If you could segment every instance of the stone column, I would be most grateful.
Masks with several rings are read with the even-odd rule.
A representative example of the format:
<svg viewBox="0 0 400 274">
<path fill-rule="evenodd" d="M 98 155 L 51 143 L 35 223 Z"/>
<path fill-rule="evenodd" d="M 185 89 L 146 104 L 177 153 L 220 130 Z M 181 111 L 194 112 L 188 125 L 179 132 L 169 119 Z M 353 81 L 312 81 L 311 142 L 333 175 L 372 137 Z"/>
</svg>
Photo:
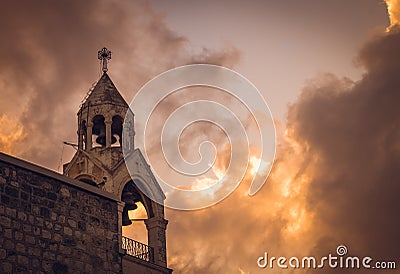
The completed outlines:
<svg viewBox="0 0 400 274">
<path fill-rule="evenodd" d="M 163 267 L 167 267 L 166 249 L 166 228 L 168 221 L 161 217 L 154 217 L 149 219 L 145 220 L 146 227 L 148 231 L 148 245 L 154 249 L 154 263 Z"/>
<path fill-rule="evenodd" d="M 122 217 L 123 209 L 125 205 L 125 203 L 121 201 L 122 202 L 118 202 L 118 235 L 119 249 L 119 253 L 124 255 L 125 251 L 122 247 Z"/>
<path fill-rule="evenodd" d="M 93 123 L 88 123 L 87 128 L 87 132 L 86 137 L 87 135 L 86 142 L 86 150 L 90 150 L 92 147 L 92 131 Z"/>
<path fill-rule="evenodd" d="M 112 131 L 111 133 L 112 120 L 107 119 L 106 121 L 105 119 L 106 131 L 106 146 L 107 148 L 111 147 Z"/>
<path fill-rule="evenodd" d="M 134 134 L 135 136 L 134 127 L 134 115 L 129 109 L 127 113 L 126 112 L 125 120 L 123 124 L 124 130 L 123 128 L 122 140 L 123 148 L 126 152 L 130 152 L 134 150 Z"/>
</svg>

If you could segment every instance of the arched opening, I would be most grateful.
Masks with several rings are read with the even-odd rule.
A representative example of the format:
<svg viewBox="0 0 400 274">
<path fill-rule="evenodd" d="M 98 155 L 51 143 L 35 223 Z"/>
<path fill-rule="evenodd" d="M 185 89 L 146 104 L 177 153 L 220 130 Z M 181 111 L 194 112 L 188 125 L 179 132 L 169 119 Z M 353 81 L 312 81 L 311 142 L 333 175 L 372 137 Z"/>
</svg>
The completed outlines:
<svg viewBox="0 0 400 274">
<path fill-rule="evenodd" d="M 105 120 L 104 116 L 100 115 L 96 115 L 92 120 L 93 124 L 92 133 L 92 142 L 94 147 L 100 147 L 98 146 L 105 147 L 106 145 L 106 131 Z"/>
<path fill-rule="evenodd" d="M 144 206 L 141 202 L 136 202 L 137 208 L 134 210 L 130 210 L 128 213 L 129 218 L 133 224 L 125 226 L 122 226 L 122 235 L 128 238 L 133 239 L 137 241 L 147 245 L 148 243 L 148 233 L 144 220 L 148 218 L 146 210 Z"/>
<path fill-rule="evenodd" d="M 114 138 L 116 142 L 112 142 L 112 146 L 115 147 L 122 147 L 122 137 L 123 119 L 118 115 L 117 115 L 112 118 L 111 135 L 113 140 Z"/>
<path fill-rule="evenodd" d="M 125 203 L 122 214 L 122 248 L 126 250 L 127 254 L 146 261 L 154 262 L 154 248 L 149 246 L 149 232 L 145 222 L 148 218 L 152 216 L 152 209 L 150 208 L 146 197 L 141 194 L 133 181 L 129 181 L 124 187 L 121 196 L 121 200 Z"/>
<path fill-rule="evenodd" d="M 122 186 L 119 190 L 124 207 L 119 207 L 119 223 L 126 226 L 119 227 L 121 242 L 121 249 L 124 250 L 125 254 L 146 261 L 162 266 L 166 267 L 166 228 L 168 221 L 164 219 L 164 210 L 163 205 L 156 203 L 139 190 L 139 185 L 145 183 L 140 176 L 135 177 Z"/>
</svg>

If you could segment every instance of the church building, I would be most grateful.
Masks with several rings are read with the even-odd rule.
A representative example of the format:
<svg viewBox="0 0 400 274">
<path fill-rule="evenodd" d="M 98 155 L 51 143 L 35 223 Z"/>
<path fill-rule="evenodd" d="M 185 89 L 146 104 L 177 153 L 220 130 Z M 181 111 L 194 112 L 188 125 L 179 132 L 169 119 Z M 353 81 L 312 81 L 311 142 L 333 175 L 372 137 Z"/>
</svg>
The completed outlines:
<svg viewBox="0 0 400 274">
<path fill-rule="evenodd" d="M 72 144 L 77 151 L 69 163 L 64 164 L 63 175 L 13 157 L 0 153 L 0 234 L 0 273 L 7 273 L 154 273 L 169 273 L 173 271 L 167 267 L 166 238 L 167 221 L 164 216 L 164 206 L 155 202 L 140 191 L 139 185 L 144 186 L 157 196 L 165 197 L 141 151 L 134 146 L 134 122 L 124 123 L 125 116 L 131 111 L 107 73 L 107 62 L 111 57 L 111 52 L 104 48 L 97 54 L 102 63 L 102 76 L 86 96 L 77 114 L 77 144 Z M 123 236 L 121 227 L 130 225 L 137 221 L 143 221 L 147 230 L 147 244 Z M 138 204 L 144 207 L 148 217 L 141 220 L 132 220 L 129 213 L 138 208 Z M 129 162 L 135 164 L 136 174 L 130 175 L 126 167 L 124 156 L 129 158 Z M 131 127 L 128 134 L 123 134 L 123 127 L 127 124 Z"/>
</svg>

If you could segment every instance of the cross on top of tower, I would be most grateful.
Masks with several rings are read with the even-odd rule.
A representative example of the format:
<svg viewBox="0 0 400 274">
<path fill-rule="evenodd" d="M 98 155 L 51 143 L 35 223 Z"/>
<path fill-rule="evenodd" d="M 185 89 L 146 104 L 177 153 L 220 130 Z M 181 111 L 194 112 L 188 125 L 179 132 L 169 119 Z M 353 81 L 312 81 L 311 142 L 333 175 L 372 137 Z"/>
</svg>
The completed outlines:
<svg viewBox="0 0 400 274">
<path fill-rule="evenodd" d="M 109 50 L 105 47 L 104 47 L 99 51 L 98 52 L 98 59 L 101 60 L 102 64 L 102 70 L 104 73 L 108 71 L 107 65 L 107 61 L 111 59 L 111 51 Z"/>
</svg>

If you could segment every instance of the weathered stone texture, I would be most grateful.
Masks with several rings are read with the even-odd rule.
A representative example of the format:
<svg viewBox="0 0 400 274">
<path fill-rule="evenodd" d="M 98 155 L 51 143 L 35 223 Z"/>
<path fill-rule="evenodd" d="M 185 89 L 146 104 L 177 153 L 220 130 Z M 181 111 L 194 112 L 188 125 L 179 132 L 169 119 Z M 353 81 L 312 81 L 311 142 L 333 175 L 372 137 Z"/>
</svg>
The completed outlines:
<svg viewBox="0 0 400 274">
<path fill-rule="evenodd" d="M 119 273 L 122 266 L 118 246 L 118 219 L 117 202 L 108 198 L 29 169 L 5 162 L 0 161 L 0 273 Z"/>
</svg>

